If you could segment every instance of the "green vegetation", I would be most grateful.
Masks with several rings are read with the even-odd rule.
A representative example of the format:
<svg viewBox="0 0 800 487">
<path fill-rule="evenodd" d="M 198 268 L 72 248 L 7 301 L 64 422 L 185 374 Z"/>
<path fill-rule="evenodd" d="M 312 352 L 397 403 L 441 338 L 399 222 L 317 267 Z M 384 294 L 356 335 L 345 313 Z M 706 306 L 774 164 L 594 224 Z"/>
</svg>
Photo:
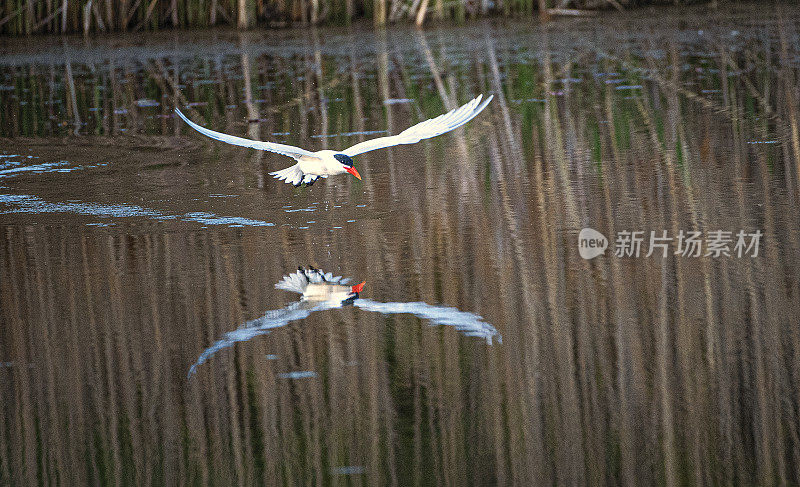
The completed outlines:
<svg viewBox="0 0 800 487">
<path fill-rule="evenodd" d="M 256 26 L 280 27 L 292 24 L 345 24 L 356 19 L 371 18 L 376 25 L 413 20 L 419 25 L 429 19 L 462 22 L 468 18 L 491 15 L 515 17 L 540 13 L 544 15 L 586 15 L 595 9 L 622 8 L 645 5 L 668 5 L 685 3 L 678 0 L 566 0 L 366 0 L 101 0 L 0 0 L 0 35 L 16 36 L 49 33 L 91 33 L 121 31 L 152 31 L 167 28 L 200 28 L 223 25 L 246 29 Z"/>
</svg>

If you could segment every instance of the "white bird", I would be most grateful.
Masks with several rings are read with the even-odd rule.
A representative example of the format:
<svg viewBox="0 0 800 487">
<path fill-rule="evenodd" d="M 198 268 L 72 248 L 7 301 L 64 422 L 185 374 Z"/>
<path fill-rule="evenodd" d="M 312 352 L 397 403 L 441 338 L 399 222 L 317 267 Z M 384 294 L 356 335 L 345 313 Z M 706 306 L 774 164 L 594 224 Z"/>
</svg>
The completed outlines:
<svg viewBox="0 0 800 487">
<path fill-rule="evenodd" d="M 403 144 L 410 144 L 446 133 L 467 123 L 481 112 L 493 98 L 493 94 L 481 103 L 482 95 L 479 96 L 462 106 L 442 115 L 419 123 L 396 135 L 377 138 L 359 143 L 343 151 L 323 150 L 313 152 L 300 148 L 283 144 L 253 140 L 216 132 L 198 125 L 190 120 L 176 108 L 177 114 L 194 129 L 210 138 L 234 145 L 275 152 L 295 159 L 297 163 L 285 169 L 269 173 L 276 178 L 297 186 L 304 184 L 310 186 L 320 177 L 349 173 L 360 180 L 361 176 L 353 165 L 352 157 L 365 152 Z"/>
<path fill-rule="evenodd" d="M 284 276 L 282 280 L 274 286 L 278 289 L 287 290 L 301 294 L 301 303 L 307 303 L 311 304 L 322 303 L 350 304 L 357 298 L 365 285 L 365 281 L 353 286 L 347 285 L 350 279 L 326 273 L 309 265 L 308 270 L 300 266 L 295 273 Z"/>
</svg>

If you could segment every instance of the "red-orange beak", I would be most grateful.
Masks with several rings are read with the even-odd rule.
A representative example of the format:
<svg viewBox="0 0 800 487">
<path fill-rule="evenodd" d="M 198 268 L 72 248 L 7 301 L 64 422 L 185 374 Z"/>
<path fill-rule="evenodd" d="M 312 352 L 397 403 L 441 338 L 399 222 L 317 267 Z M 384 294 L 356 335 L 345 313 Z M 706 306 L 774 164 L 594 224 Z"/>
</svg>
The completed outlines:
<svg viewBox="0 0 800 487">
<path fill-rule="evenodd" d="M 356 293 L 361 293 L 361 291 L 362 291 L 366 281 L 362 281 L 360 284 L 352 286 L 351 288 L 351 292 Z"/>
<path fill-rule="evenodd" d="M 353 167 L 345 167 L 346 171 L 351 174 L 355 177 L 360 180 L 362 179 L 358 171 Z"/>
</svg>

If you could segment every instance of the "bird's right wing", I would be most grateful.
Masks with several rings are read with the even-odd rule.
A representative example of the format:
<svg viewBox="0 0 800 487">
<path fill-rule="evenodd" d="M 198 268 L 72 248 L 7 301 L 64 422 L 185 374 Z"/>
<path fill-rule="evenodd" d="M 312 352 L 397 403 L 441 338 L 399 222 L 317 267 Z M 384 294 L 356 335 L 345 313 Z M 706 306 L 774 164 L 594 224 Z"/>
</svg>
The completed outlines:
<svg viewBox="0 0 800 487">
<path fill-rule="evenodd" d="M 297 159 L 302 156 L 315 156 L 312 152 L 296 147 L 277 143 L 260 141 L 238 137 L 210 130 L 195 123 L 190 120 L 176 107 L 175 111 L 181 118 L 193 128 L 199 132 L 213 139 L 221 141 L 229 144 L 246 147 L 273 152 Z"/>
<path fill-rule="evenodd" d="M 341 152 L 351 157 L 366 152 L 397 145 L 415 143 L 421 140 L 441 135 L 465 124 L 481 112 L 493 98 L 493 94 L 481 103 L 482 94 L 462 106 L 440 116 L 419 123 L 394 136 L 382 137 L 362 142 Z"/>
</svg>

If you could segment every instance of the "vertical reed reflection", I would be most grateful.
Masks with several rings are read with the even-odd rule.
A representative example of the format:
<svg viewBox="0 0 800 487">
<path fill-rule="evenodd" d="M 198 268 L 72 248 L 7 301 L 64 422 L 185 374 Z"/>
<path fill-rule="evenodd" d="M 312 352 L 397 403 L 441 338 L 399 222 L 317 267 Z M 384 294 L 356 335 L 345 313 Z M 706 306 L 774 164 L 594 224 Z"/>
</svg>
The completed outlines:
<svg viewBox="0 0 800 487">
<path fill-rule="evenodd" d="M 739 42 L 712 30 L 694 41 L 672 36 L 589 49 L 556 29 L 519 37 L 490 30 L 364 35 L 326 36 L 314 31 L 280 55 L 248 33 L 211 54 L 187 56 L 133 50 L 128 58 L 94 61 L 79 49 L 51 64 L 0 62 L 5 87 L 0 102 L 0 133 L 13 146 L 45 156 L 47 144 L 70 154 L 70 165 L 107 160 L 101 171 L 76 171 L 67 194 L 86 199 L 119 197 L 179 215 L 192 190 L 194 208 L 221 206 L 242 217 L 280 222 L 272 228 L 209 227 L 163 220 L 111 218 L 112 227 L 89 227 L 81 215 L 17 214 L 1 199 L 0 284 L 0 484 L 299 484 L 420 485 L 645 484 L 797 484 L 800 461 L 800 378 L 798 188 L 796 28 L 766 25 Z M 289 301 L 272 286 L 280 277 L 302 263 L 367 280 L 364 296 L 376 302 L 426 301 L 480 314 L 504 336 L 494 347 L 407 315 L 385 316 L 354 308 L 328 311 L 218 352 L 187 382 L 186 369 L 219 337 Z M 316 148 L 341 147 L 405 127 L 488 91 L 497 98 L 483 114 L 454 134 L 358 157 L 365 182 L 332 179 L 305 191 L 281 186 L 265 175 L 285 161 L 204 141 L 169 120 L 173 104 L 189 105 L 192 119 L 219 130 Z M 576 235 L 585 226 L 613 238 L 619 231 L 764 231 L 763 247 L 756 258 L 653 256 L 626 259 L 612 254 L 586 262 L 577 255 Z M 0 173 L 3 195 L 36 194 L 46 201 L 62 196 L 67 175 Z M 76 156 L 60 139 L 77 130 L 67 143 L 98 142 Z M 119 186 L 109 196 L 91 178 Z M 237 193 L 232 203 L 208 197 Z"/>
</svg>

